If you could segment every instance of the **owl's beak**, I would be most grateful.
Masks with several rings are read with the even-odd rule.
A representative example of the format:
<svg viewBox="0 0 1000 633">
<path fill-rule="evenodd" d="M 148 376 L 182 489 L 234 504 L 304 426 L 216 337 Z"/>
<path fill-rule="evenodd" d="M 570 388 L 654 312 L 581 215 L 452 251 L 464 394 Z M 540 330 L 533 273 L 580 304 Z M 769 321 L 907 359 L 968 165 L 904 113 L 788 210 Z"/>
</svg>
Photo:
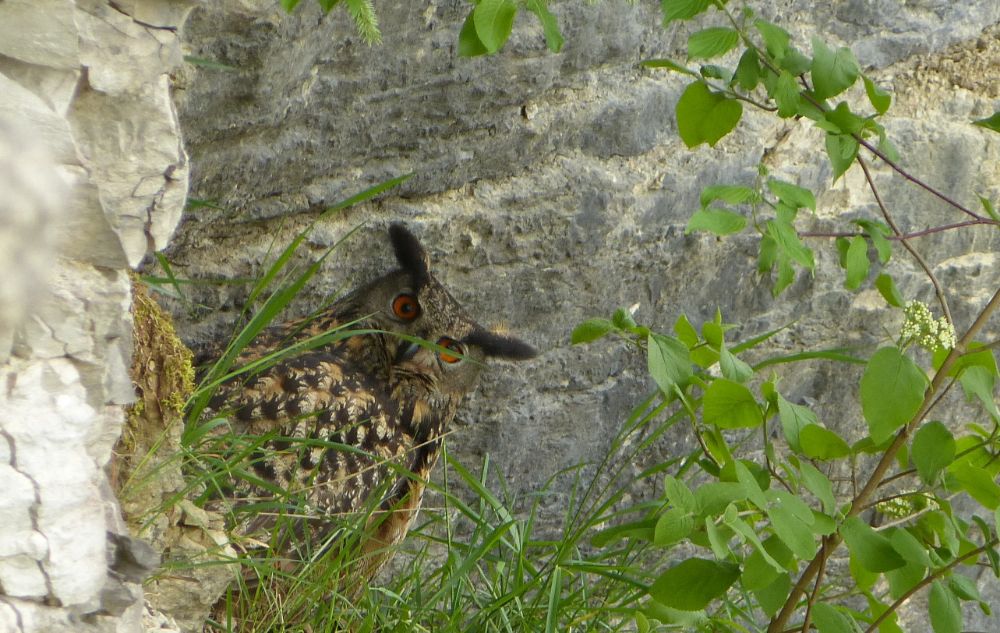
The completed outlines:
<svg viewBox="0 0 1000 633">
<path fill-rule="evenodd" d="M 400 345 L 397 350 L 395 361 L 395 364 L 399 364 L 412 359 L 421 348 L 416 342 L 400 341 Z"/>
</svg>

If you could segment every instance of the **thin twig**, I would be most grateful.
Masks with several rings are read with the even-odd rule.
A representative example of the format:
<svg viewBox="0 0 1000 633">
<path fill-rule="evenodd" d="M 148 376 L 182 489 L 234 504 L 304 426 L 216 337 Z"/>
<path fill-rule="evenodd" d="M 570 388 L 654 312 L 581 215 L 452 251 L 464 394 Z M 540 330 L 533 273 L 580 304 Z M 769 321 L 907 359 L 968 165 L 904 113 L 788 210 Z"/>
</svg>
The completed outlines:
<svg viewBox="0 0 1000 633">
<path fill-rule="evenodd" d="M 934 227 L 901 235 L 886 236 L 886 239 L 892 241 L 899 241 L 923 237 L 950 230 L 959 229 L 974 226 L 1000 226 L 1000 222 L 992 220 L 983 219 L 981 220 L 973 220 Z M 834 232 L 812 231 L 805 231 L 797 233 L 801 237 L 840 238 L 865 237 L 867 233 L 852 231 Z"/>
<path fill-rule="evenodd" d="M 972 211 L 933 187 L 907 172 L 869 142 L 864 139 L 858 134 L 851 135 L 863 146 L 884 162 L 891 168 L 904 178 L 937 197 L 951 206 L 977 220 L 985 220 L 988 219 Z"/>
<path fill-rule="evenodd" d="M 871 501 L 865 507 L 865 509 L 870 509 L 884 503 L 898 499 L 902 499 L 913 496 L 925 496 L 923 497 L 931 496 L 929 492 L 925 490 L 913 490 L 911 491 L 894 494 Z"/>
<path fill-rule="evenodd" d="M 822 579 L 824 574 L 827 557 L 827 551 L 825 545 L 825 537 L 821 544 L 821 555 L 820 566 L 815 578 L 814 587 L 809 599 L 808 599 L 802 627 L 802 631 L 808 632 L 811 625 L 811 619 L 812 609 L 818 597 Z"/>
<path fill-rule="evenodd" d="M 857 156 L 856 160 L 862 169 L 870 189 L 883 216 L 895 234 L 900 238 L 900 242 L 907 251 L 911 254 L 928 277 L 935 289 L 935 293 L 942 308 L 945 317 L 948 323 L 953 325 L 953 319 L 942 287 L 927 262 L 902 236 L 902 232 L 896 224 L 883 201 L 866 162 L 861 156 Z"/>
</svg>

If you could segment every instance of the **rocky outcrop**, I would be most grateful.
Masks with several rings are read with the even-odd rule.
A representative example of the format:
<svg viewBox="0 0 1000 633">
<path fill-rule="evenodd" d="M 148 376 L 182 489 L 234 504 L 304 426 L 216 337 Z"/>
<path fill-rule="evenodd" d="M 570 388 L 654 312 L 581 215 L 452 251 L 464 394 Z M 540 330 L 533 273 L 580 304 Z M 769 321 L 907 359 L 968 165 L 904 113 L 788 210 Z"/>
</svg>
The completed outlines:
<svg viewBox="0 0 1000 633">
<path fill-rule="evenodd" d="M 0 630 L 21 633 L 134 632 L 140 630 L 143 608 L 140 583 L 158 564 L 154 551 L 129 536 L 105 473 L 123 421 L 122 406 L 134 400 L 129 371 L 132 345 L 128 272 L 151 250 L 165 247 L 180 217 L 187 188 L 187 162 L 170 93 L 170 73 L 181 60 L 176 31 L 189 6 L 180 2 L 118 2 L 56 0 L 0 2 L 0 233 L 0 264 L 5 272 L 0 301 L 0 518 Z"/>
<path fill-rule="evenodd" d="M 801 275 L 780 302 L 754 273 L 752 238 L 716 239 L 682 232 L 702 186 L 717 182 L 750 183 L 759 163 L 818 192 L 819 207 L 808 228 L 824 231 L 873 209 L 855 172 L 833 184 L 814 129 L 753 114 L 715 149 L 684 150 L 671 114 L 683 82 L 636 66 L 644 58 L 683 54 L 683 27 L 660 28 L 655 4 L 553 2 L 568 44 L 558 56 L 546 51 L 540 26 L 524 14 L 502 54 L 472 60 L 456 58 L 457 34 L 469 5 L 451 2 L 378 3 L 386 45 L 367 47 L 341 12 L 324 16 L 308 1 L 289 17 L 271 0 L 229 0 L 202 4 L 187 21 L 188 3 L 168 0 L 4 0 L 0 10 L 0 287 L 0 558 L 0 630 L 33 633 L 140 631 L 143 612 L 138 581 L 152 563 L 148 551 L 128 539 L 104 471 L 123 422 L 121 405 L 131 402 L 129 267 L 172 242 L 168 256 L 178 274 L 198 278 L 253 277 L 318 211 L 388 177 L 415 172 L 402 188 L 323 221 L 312 233 L 301 257 L 321 252 L 359 224 L 366 225 L 338 250 L 295 308 L 301 314 L 385 267 L 391 256 L 381 241 L 383 223 L 405 219 L 429 248 L 443 282 L 477 315 L 496 315 L 545 351 L 534 363 L 494 370 L 460 416 L 468 424 L 450 440 L 450 450 L 468 464 L 487 452 L 514 492 L 536 491 L 558 469 L 599 457 L 629 409 L 649 387 L 643 363 L 612 343 L 573 349 L 567 335 L 579 320 L 635 305 L 637 318 L 665 331 L 681 311 L 698 323 L 719 309 L 747 336 L 795 321 L 774 343 L 787 348 L 874 343 L 891 328 L 875 291 L 845 292 L 838 274 Z M 812 33 L 852 47 L 873 78 L 895 94 L 889 131 L 911 171 L 971 206 L 977 194 L 1000 198 L 1000 140 L 966 123 L 996 109 L 1000 10 L 994 0 L 917 3 L 785 0 L 760 7 L 806 42 Z M 979 289 L 998 285 L 996 232 L 981 228 L 929 236 L 918 243 L 953 296 L 955 317 L 965 323 L 983 300 Z M 199 286 L 173 307 L 183 337 L 193 343 L 216 337 L 230 328 L 247 297 L 246 285 Z M 849 428 L 856 405 L 843 377 L 819 366 L 782 377 L 786 396 L 812 402 L 825 423 Z M 876 181 L 908 230 L 950 221 L 944 206 L 877 169 Z M 891 270 L 907 297 L 929 297 L 913 264 L 897 256 Z M 173 243 L 189 173 L 181 131 L 192 159 L 194 197 L 212 203 L 191 212 Z M 649 459 L 690 450 L 690 439 L 679 431 L 650 450 Z M 165 525 L 198 527 L 198 509 L 181 510 Z M 543 502 L 558 518 L 565 497 L 557 482 Z M 816 241 L 817 256 L 834 271 L 835 249 Z M 212 63 L 182 64 L 181 49 Z M 992 630 L 996 621 L 967 621 L 969 627 Z M 181 112 L 175 117 L 171 83 Z"/>
</svg>

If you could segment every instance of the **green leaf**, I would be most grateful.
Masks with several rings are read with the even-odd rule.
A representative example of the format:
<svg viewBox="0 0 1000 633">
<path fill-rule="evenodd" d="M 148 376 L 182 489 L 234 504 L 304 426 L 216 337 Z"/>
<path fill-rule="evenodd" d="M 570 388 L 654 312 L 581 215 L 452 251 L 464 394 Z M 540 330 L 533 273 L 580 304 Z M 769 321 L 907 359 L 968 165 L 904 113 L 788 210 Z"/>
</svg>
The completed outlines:
<svg viewBox="0 0 1000 633">
<path fill-rule="evenodd" d="M 517 11 L 517 5 L 511 0 L 481 0 L 474 10 L 472 15 L 476 33 L 479 40 L 490 55 L 500 50 L 510 36 Z"/>
<path fill-rule="evenodd" d="M 963 461 L 952 465 L 948 470 L 960 487 L 974 499 L 989 510 L 994 511 L 1000 507 L 1000 486 L 996 483 L 992 474 L 985 469 Z"/>
<path fill-rule="evenodd" d="M 741 118 L 743 109 L 740 103 L 721 94 L 711 92 L 706 84 L 699 82 L 694 82 L 685 89 L 676 106 L 676 112 L 679 134 L 686 145 L 691 148 L 706 142 L 712 147 L 734 128 Z"/>
<path fill-rule="evenodd" d="M 753 90 L 759 83 L 761 76 L 761 68 L 758 55 L 755 49 L 747 48 L 742 55 L 735 70 L 734 77 L 740 87 L 747 91 Z"/>
<path fill-rule="evenodd" d="M 806 208 L 816 211 L 816 203 L 814 195 L 810 190 L 791 183 L 772 178 L 767 181 L 768 189 L 781 201 L 795 209 Z"/>
<path fill-rule="evenodd" d="M 845 102 L 839 102 L 833 110 L 827 111 L 824 115 L 825 124 L 821 124 L 817 122 L 823 129 L 834 133 L 841 132 L 844 134 L 859 134 L 865 125 L 865 120 L 861 117 L 851 111 L 849 105 Z"/>
<path fill-rule="evenodd" d="M 772 558 L 764 550 L 755 548 L 749 556 L 743 561 L 743 573 L 741 577 L 741 583 L 743 587 L 749 590 L 761 589 L 769 585 L 780 575 L 785 571 L 780 566 L 776 567 L 767 559 Z"/>
<path fill-rule="evenodd" d="M 734 355 L 723 345 L 720 349 L 719 358 L 720 368 L 724 377 L 733 381 L 742 383 L 747 381 L 753 374 L 753 370 L 751 366 Z"/>
<path fill-rule="evenodd" d="M 876 287 L 888 304 L 895 307 L 902 308 L 905 303 L 891 276 L 885 273 L 881 273 L 877 278 L 875 282 Z"/>
<path fill-rule="evenodd" d="M 761 408 L 750 391 L 744 386 L 736 382 L 723 378 L 719 378 L 712 382 L 706 390 L 703 397 L 703 416 L 705 423 L 712 424 L 724 429 L 743 428 L 750 428 L 758 426 L 764 421 Z"/>
<path fill-rule="evenodd" d="M 699 514 L 710 518 L 721 513 L 731 503 L 742 501 L 746 499 L 746 492 L 743 486 L 735 482 L 728 482 L 714 481 L 702 485 L 693 491 Z"/>
<path fill-rule="evenodd" d="M 961 633 L 963 625 L 963 619 L 959 600 L 946 586 L 936 579 L 932 584 L 930 592 L 928 608 L 931 623 L 934 633 Z"/>
<path fill-rule="evenodd" d="M 810 424 L 816 425 L 818 421 L 816 415 L 806 406 L 791 403 L 778 393 L 778 405 L 779 417 L 785 437 L 793 451 L 802 452 L 800 437 L 801 429 Z"/>
<path fill-rule="evenodd" d="M 300 0 L 281 0 L 281 5 L 284 10 L 289 13 L 294 10 L 297 5 L 299 4 Z"/>
<path fill-rule="evenodd" d="M 996 370 L 981 365 L 967 366 L 958 378 L 968 399 L 977 398 L 995 421 L 1000 421 L 1000 411 L 993 396 L 996 374 Z M 992 354 L 988 357 L 992 359 Z"/>
<path fill-rule="evenodd" d="M 687 20 L 705 11 L 711 5 L 711 0 L 661 0 L 661 9 L 663 13 L 663 25 L 666 26 L 672 21 L 677 20 Z"/>
<path fill-rule="evenodd" d="M 729 544 L 733 537 L 732 530 L 724 525 L 716 525 L 711 517 L 705 517 L 703 521 L 705 534 L 712 552 L 718 560 L 724 560 L 730 558 L 733 554 Z"/>
<path fill-rule="evenodd" d="M 991 115 L 990 117 L 973 121 L 973 124 L 996 132 L 1000 132 L 1000 110 Z"/>
<path fill-rule="evenodd" d="M 640 611 L 634 611 L 634 616 L 637 633 L 649 633 L 651 626 L 649 619 Z"/>
<path fill-rule="evenodd" d="M 810 512 L 809 523 L 804 522 L 800 512 L 789 504 L 782 502 L 772 503 L 767 507 L 766 512 L 771 522 L 774 532 L 799 559 L 806 560 L 810 559 L 814 556 L 817 547 L 816 538 L 811 527 L 812 517 Z"/>
<path fill-rule="evenodd" d="M 794 76 L 798 76 L 802 75 L 809 70 L 812 62 L 811 58 L 806 56 L 793 47 L 789 47 L 784 56 L 781 60 L 780 65 L 781 69 L 786 70 Z"/>
<path fill-rule="evenodd" d="M 892 248 L 886 236 L 891 234 L 891 229 L 882 223 L 864 220 L 859 220 L 854 222 L 861 227 L 869 237 L 878 254 L 879 261 L 883 264 L 887 263 L 891 257 L 892 252 Z"/>
<path fill-rule="evenodd" d="M 754 25 L 761 34 L 764 41 L 766 50 L 770 56 L 778 60 L 782 59 L 788 49 L 790 38 L 789 33 L 783 29 L 771 23 L 759 19 L 754 22 Z"/>
<path fill-rule="evenodd" d="M 983 208 L 991 218 L 996 221 L 1000 222 L 1000 215 L 994 207 L 993 203 L 987 198 L 983 196 L 978 196 L 980 201 Z"/>
<path fill-rule="evenodd" d="M 768 489 L 765 493 L 771 503 L 770 507 L 781 506 L 786 509 L 801 522 L 808 526 L 812 526 L 815 521 L 813 511 L 808 504 L 799 497 L 782 488 Z M 761 471 L 767 473 L 762 468 Z"/>
<path fill-rule="evenodd" d="M 341 0 L 318 0 L 318 3 L 324 13 L 329 13 L 335 5 L 336 6 Z"/>
<path fill-rule="evenodd" d="M 926 568 L 916 562 L 908 559 L 907 563 L 902 567 L 885 572 L 885 577 L 889 583 L 890 595 L 893 599 L 897 599 L 905 593 L 910 590 L 926 576 Z"/>
<path fill-rule="evenodd" d="M 888 538 L 873 529 L 857 516 L 846 519 L 840 528 L 840 532 L 843 537 L 851 553 L 856 556 L 863 567 L 873 572 L 880 573 L 903 567 L 907 562 L 894 548 Z"/>
<path fill-rule="evenodd" d="M 700 204 L 703 209 L 715 201 L 720 200 L 729 204 L 741 204 L 747 202 L 755 202 L 759 200 L 759 194 L 754 190 L 746 186 L 734 185 L 711 185 L 703 189 L 700 195 Z"/>
<path fill-rule="evenodd" d="M 799 86 L 794 76 L 786 70 L 781 71 L 775 84 L 772 96 L 778 107 L 778 115 L 783 118 L 788 118 L 796 115 L 799 109 L 800 95 Z"/>
<path fill-rule="evenodd" d="M 854 622 L 851 617 L 839 609 L 831 605 L 824 603 L 816 603 L 812 609 L 813 620 L 819 632 L 820 633 L 856 633 L 856 628 Z"/>
<path fill-rule="evenodd" d="M 654 536 L 655 519 L 652 518 L 615 526 L 600 531 L 591 538 L 591 544 L 595 547 L 599 548 L 604 547 L 613 542 L 626 538 L 651 542 Z"/>
<path fill-rule="evenodd" d="M 630 311 L 623 308 L 617 308 L 612 316 L 612 323 L 616 328 L 637 333 L 639 333 L 635 331 L 640 329 L 634 319 Z M 648 336 L 648 331 L 643 332 L 643 336 Z"/>
<path fill-rule="evenodd" d="M 927 385 L 927 379 L 922 370 L 896 347 L 884 347 L 875 352 L 869 361 L 861 380 L 860 393 L 863 414 L 867 422 L 872 439 L 877 445 L 888 439 L 898 429 L 911 420 L 920 408 Z"/>
<path fill-rule="evenodd" d="M 824 100 L 841 93 L 855 83 L 860 73 L 860 68 L 850 49 L 842 47 L 833 52 L 822 40 L 814 37 L 812 41 L 814 55 L 811 68 L 811 76 L 815 95 L 818 100 Z"/>
<path fill-rule="evenodd" d="M 695 231 L 707 231 L 720 236 L 736 233 L 745 228 L 747 221 L 743 215 L 725 209 L 715 208 L 702 208 L 693 214 L 685 229 L 685 234 L 689 234 Z"/>
<path fill-rule="evenodd" d="M 681 313 L 676 320 L 674 326 L 674 330 L 677 334 L 678 338 L 690 349 L 698 345 L 699 339 L 697 331 L 686 316 L 685 314 Z"/>
<path fill-rule="evenodd" d="M 675 507 L 690 513 L 698 512 L 698 505 L 694 495 L 685 483 L 673 476 L 667 475 L 664 479 L 664 490 L 667 500 Z"/>
<path fill-rule="evenodd" d="M 595 318 L 584 321 L 575 327 L 571 335 L 571 344 L 589 343 L 599 339 L 616 329 L 613 323 L 607 319 Z"/>
<path fill-rule="evenodd" d="M 682 387 L 686 385 L 692 376 L 691 363 L 687 347 L 679 340 L 673 337 L 653 333 L 647 337 L 647 357 L 649 373 L 665 395 L 673 396 L 675 387 Z"/>
<path fill-rule="evenodd" d="M 878 114 L 883 114 L 887 111 L 891 104 L 891 95 L 886 91 L 880 88 L 870 79 L 865 75 L 863 79 L 867 95 L 871 104 Z"/>
<path fill-rule="evenodd" d="M 816 496 L 822 504 L 824 513 L 831 515 L 836 511 L 836 500 L 830 480 L 821 472 L 811 464 L 807 462 L 802 462 L 799 466 L 802 481 L 806 488 Z"/>
<path fill-rule="evenodd" d="M 801 242 L 794 227 L 789 223 L 776 218 L 767 222 L 766 227 L 766 234 L 773 239 L 779 251 L 800 265 L 809 270 L 813 270 L 815 266 L 812 251 Z"/>
<path fill-rule="evenodd" d="M 955 456 L 956 448 L 956 443 L 951 433 L 943 423 L 936 421 L 932 421 L 922 425 L 915 434 L 912 445 L 911 456 L 921 479 L 929 485 L 934 485 L 940 472 L 952 462 Z"/>
<path fill-rule="evenodd" d="M 565 42 L 564 38 L 559 28 L 558 22 L 555 17 L 548 8 L 546 0 L 526 0 L 525 6 L 530 11 L 536 15 L 542 25 L 547 47 L 551 52 L 556 53 L 560 52 Z"/>
<path fill-rule="evenodd" d="M 701 77 L 708 79 L 718 79 L 728 84 L 732 81 L 732 72 L 726 67 L 714 64 L 705 64 L 700 67 L 699 71 Z"/>
<path fill-rule="evenodd" d="M 768 485 L 767 479 L 769 475 L 754 463 L 743 460 L 735 460 L 726 463 L 720 476 L 729 481 L 735 479 L 743 489 L 748 500 L 754 505 L 763 510 L 767 508 L 768 502 L 762 487 Z M 762 479 L 758 479 L 758 475 L 763 475 Z"/>
<path fill-rule="evenodd" d="M 769 537 L 766 543 L 761 543 L 754 528 L 739 518 L 735 506 L 731 506 L 726 510 L 725 522 L 736 533 L 743 537 L 746 542 L 753 545 L 754 551 L 744 560 L 744 573 L 741 579 L 741 584 L 748 589 L 759 589 L 765 587 L 773 581 L 777 576 L 785 571 L 785 565 L 772 554 L 772 550 L 788 557 L 794 556 L 776 536 Z M 786 564 L 789 558 L 784 558 Z"/>
<path fill-rule="evenodd" d="M 458 55 L 464 57 L 473 57 L 487 54 L 489 51 L 480 38 L 476 30 L 474 19 L 475 10 L 466 17 L 466 18 L 460 31 L 459 38 Z"/>
<path fill-rule="evenodd" d="M 847 290 L 856 290 L 868 276 L 870 266 L 867 253 L 868 246 L 864 237 L 860 236 L 855 236 L 850 240 L 850 244 L 846 254 L 845 261 L 847 271 L 844 285 Z"/>
<path fill-rule="evenodd" d="M 932 566 L 932 564 L 925 544 L 921 543 L 909 530 L 901 528 L 890 528 L 885 532 L 896 551 L 901 554 L 908 564 L 916 564 L 926 569 Z"/>
<path fill-rule="evenodd" d="M 871 572 L 863 567 L 860 563 L 856 555 L 849 555 L 849 568 L 851 575 L 855 580 L 858 588 L 866 591 L 871 589 L 880 578 L 880 574 Z"/>
<path fill-rule="evenodd" d="M 775 298 L 794 281 L 795 276 L 795 272 L 787 255 L 783 253 L 778 257 L 778 270 L 772 290 L 772 294 Z"/>
<path fill-rule="evenodd" d="M 850 241 L 845 237 L 837 237 L 835 241 L 835 245 L 837 249 L 839 257 L 839 263 L 841 267 L 846 269 L 846 265 L 847 253 L 850 247 Z"/>
<path fill-rule="evenodd" d="M 971 578 L 957 573 L 948 578 L 948 587 L 960 600 L 975 601 L 981 600 L 980 593 L 975 581 Z"/>
<path fill-rule="evenodd" d="M 842 459 L 850 454 L 850 447 L 839 435 L 817 424 L 808 424 L 800 430 L 799 437 L 803 453 L 811 459 L 826 460 Z"/>
<path fill-rule="evenodd" d="M 714 599 L 724 594 L 740 575 L 739 567 L 731 563 L 697 558 L 692 558 L 681 562 L 660 575 L 650 588 L 650 595 L 658 602 L 668 607 L 688 611 L 696 611 L 704 608 Z"/>
<path fill-rule="evenodd" d="M 653 544 L 659 547 L 664 547 L 672 545 L 684 539 L 693 531 L 695 524 L 695 517 L 678 506 L 667 510 L 661 514 L 657 521 L 654 531 Z"/>
<path fill-rule="evenodd" d="M 784 604 L 790 592 L 792 582 L 789 573 L 780 574 L 769 586 L 752 592 L 758 601 L 760 607 L 768 617 L 773 617 Z"/>
<path fill-rule="evenodd" d="M 709 59 L 720 56 L 733 49 L 739 43 L 739 33 L 731 28 L 721 27 L 711 27 L 691 34 L 688 39 L 688 59 Z"/>
<path fill-rule="evenodd" d="M 973 367 L 980 367 L 986 371 L 985 376 L 986 380 L 983 386 L 986 393 L 991 393 L 993 384 L 989 377 L 995 378 L 1000 376 L 995 358 L 991 349 L 983 347 L 981 343 L 973 341 L 969 345 L 967 352 L 960 356 L 948 372 L 948 376 L 958 376 L 968 368 Z M 940 350 L 934 353 L 934 367 L 939 368 L 948 354 L 949 350 Z"/>
<path fill-rule="evenodd" d="M 857 154 L 859 146 L 858 142 L 852 137 L 848 135 L 830 133 L 826 135 L 825 145 L 827 154 L 834 172 L 834 182 L 846 172 L 853 162 Z"/>
</svg>

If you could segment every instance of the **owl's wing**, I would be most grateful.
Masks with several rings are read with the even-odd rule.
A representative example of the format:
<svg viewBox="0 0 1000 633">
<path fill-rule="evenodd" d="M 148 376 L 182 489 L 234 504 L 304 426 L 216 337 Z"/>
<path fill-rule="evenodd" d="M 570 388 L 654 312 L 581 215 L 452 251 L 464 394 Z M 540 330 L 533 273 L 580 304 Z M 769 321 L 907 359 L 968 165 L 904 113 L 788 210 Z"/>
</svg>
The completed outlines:
<svg viewBox="0 0 1000 633">
<path fill-rule="evenodd" d="M 301 516 L 302 526 L 353 514 L 370 502 L 377 503 L 397 484 L 399 468 L 411 462 L 414 439 L 397 417 L 401 413 L 395 406 L 384 379 L 340 355 L 324 351 L 315 351 L 281 362 L 241 382 L 237 379 L 221 386 L 210 403 L 210 408 L 229 415 L 236 437 L 245 437 L 240 450 L 248 454 L 249 475 L 234 483 L 233 498 L 235 507 L 260 508 L 262 503 L 269 511 L 251 516 L 240 530 L 250 535 L 265 532 L 275 524 L 281 508 Z M 315 534 L 313 527 L 302 532 Z"/>
</svg>

